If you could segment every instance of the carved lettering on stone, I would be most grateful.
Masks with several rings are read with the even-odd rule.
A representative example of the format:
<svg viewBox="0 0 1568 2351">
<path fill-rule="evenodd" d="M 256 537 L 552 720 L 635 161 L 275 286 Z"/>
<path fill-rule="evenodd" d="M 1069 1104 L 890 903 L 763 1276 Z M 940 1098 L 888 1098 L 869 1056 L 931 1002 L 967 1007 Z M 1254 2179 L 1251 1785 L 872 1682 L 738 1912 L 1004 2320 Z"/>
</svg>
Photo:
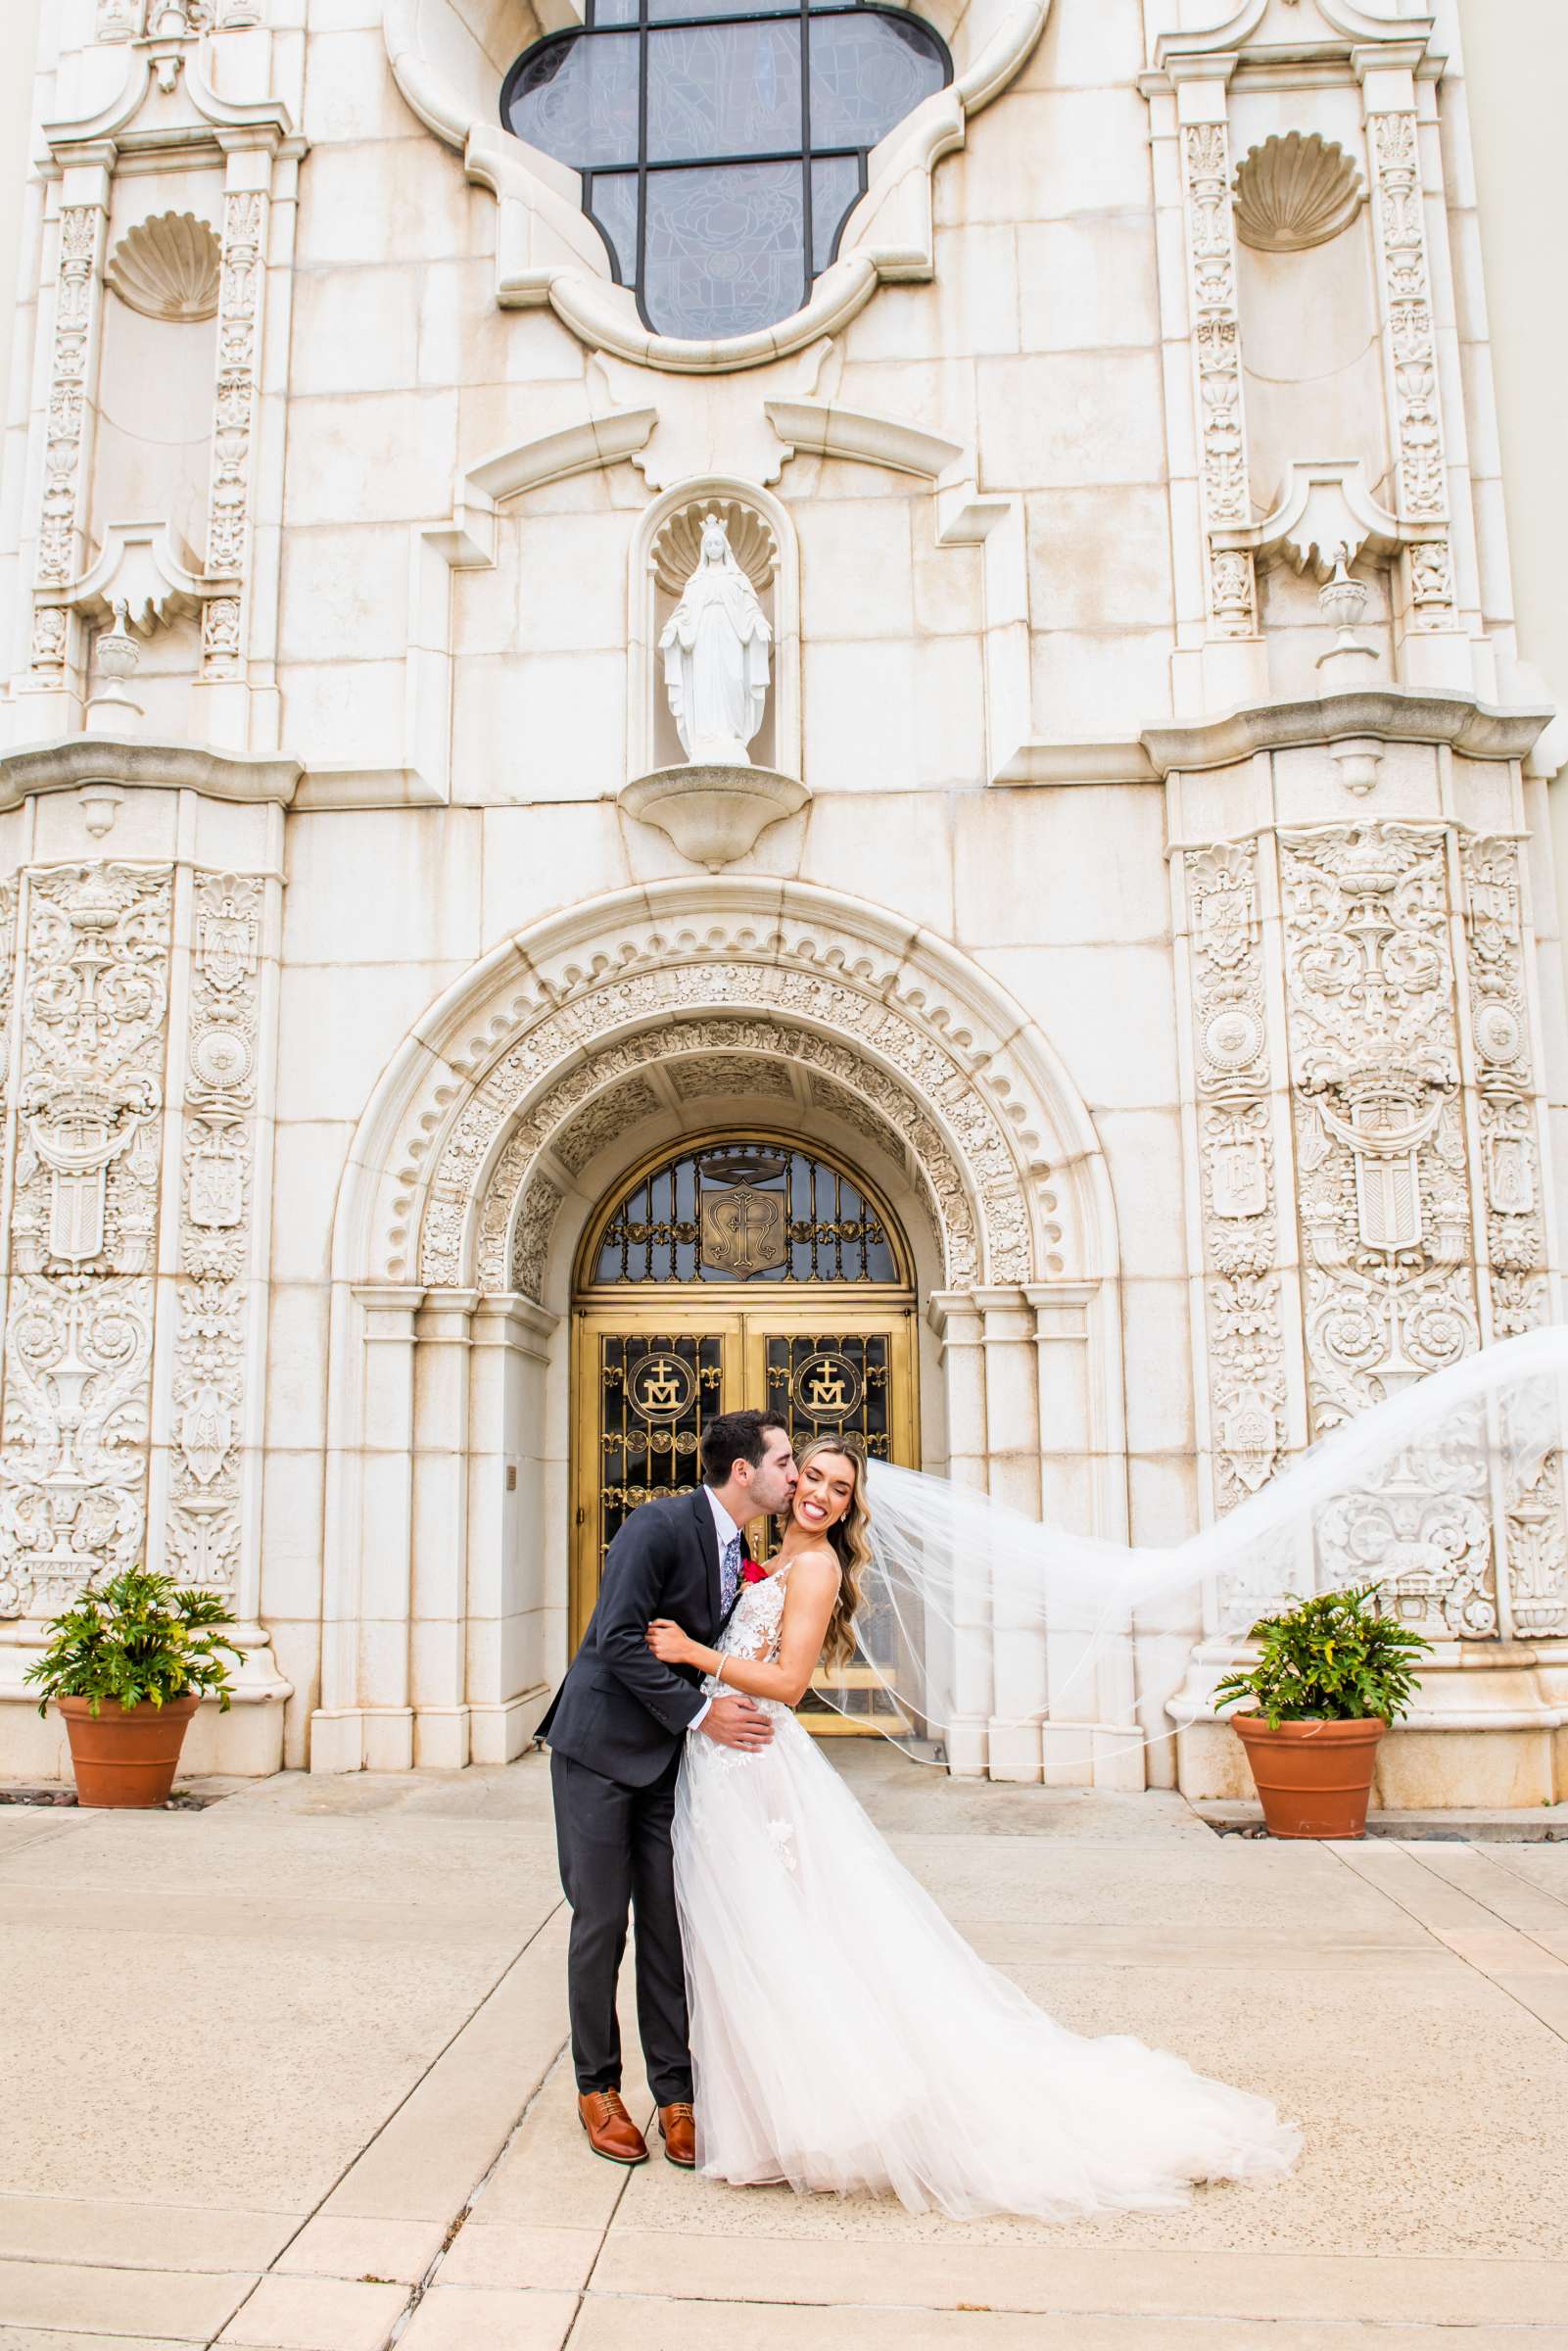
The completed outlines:
<svg viewBox="0 0 1568 2351">
<path fill-rule="evenodd" d="M 249 1330 L 251 1232 L 253 1221 L 260 1003 L 260 945 L 264 888 L 261 878 L 200 871 L 195 878 L 194 956 L 187 1032 L 176 1321 L 172 1382 L 173 1448 L 166 1537 L 170 1567 L 186 1582 L 232 1592 L 240 1571 L 246 1359 Z"/>
<path fill-rule="evenodd" d="M 36 870 L 29 875 L 17 1015 L 21 1030 L 4 1408 L 0 1425 L 0 1614 L 43 1613 L 64 1605 L 93 1573 L 132 1563 L 144 1536 L 155 1253 L 171 917 L 169 869 L 99 864 Z"/>
<path fill-rule="evenodd" d="M 1285 1350 L 1269 1102 L 1270 1071 L 1263 983 L 1257 842 L 1250 841 L 1187 850 L 1184 867 L 1192 941 L 1193 1016 L 1204 1247 L 1209 1389 L 1212 1400 L 1216 1508 L 1225 1511 L 1262 1484 L 1278 1463 L 1286 1435 Z"/>
<path fill-rule="evenodd" d="M 1182 134 L 1184 215 L 1187 240 L 1203 509 L 1206 535 L 1227 527 L 1246 527 L 1252 520 L 1248 468 L 1230 168 L 1228 125 L 1220 122 L 1185 125 Z M 1207 588 L 1211 628 L 1219 637 L 1245 637 L 1257 632 L 1255 561 L 1248 551 L 1216 548 L 1207 537 Z"/>
</svg>

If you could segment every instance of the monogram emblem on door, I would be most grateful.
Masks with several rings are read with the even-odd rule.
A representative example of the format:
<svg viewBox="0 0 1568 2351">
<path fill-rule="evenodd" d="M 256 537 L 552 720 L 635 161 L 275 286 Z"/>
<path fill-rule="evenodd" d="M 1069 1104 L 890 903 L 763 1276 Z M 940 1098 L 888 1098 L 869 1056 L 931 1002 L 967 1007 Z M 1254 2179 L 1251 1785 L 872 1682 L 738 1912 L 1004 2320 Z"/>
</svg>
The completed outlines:
<svg viewBox="0 0 1568 2351">
<path fill-rule="evenodd" d="M 844 1355 L 833 1349 L 811 1354 L 796 1369 L 792 1381 L 792 1397 L 796 1412 L 817 1423 L 840 1423 L 855 1413 L 861 1401 L 863 1382 L 857 1367 Z"/>
<path fill-rule="evenodd" d="M 691 1367 L 679 1354 L 660 1352 L 642 1357 L 628 1373 L 627 1392 L 634 1410 L 646 1421 L 676 1420 L 689 1410 L 697 1394 L 696 1377 Z"/>
<path fill-rule="evenodd" d="M 786 1203 L 783 1195 L 759 1191 L 744 1185 L 715 1194 L 704 1193 L 701 1205 L 702 1262 L 741 1279 L 784 1263 L 786 1254 L 785 1227 Z"/>
</svg>

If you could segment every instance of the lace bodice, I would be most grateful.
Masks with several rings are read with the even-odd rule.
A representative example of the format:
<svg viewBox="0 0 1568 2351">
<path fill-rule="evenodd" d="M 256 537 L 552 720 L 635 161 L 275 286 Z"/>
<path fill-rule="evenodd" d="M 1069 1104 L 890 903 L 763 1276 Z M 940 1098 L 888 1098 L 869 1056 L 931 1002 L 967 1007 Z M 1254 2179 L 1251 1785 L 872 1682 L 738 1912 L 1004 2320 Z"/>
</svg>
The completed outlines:
<svg viewBox="0 0 1568 2351">
<path fill-rule="evenodd" d="M 715 1646 L 721 1654 L 760 1662 L 773 1662 L 779 1657 L 787 1572 L 786 1568 L 774 1572 L 761 1581 L 745 1584 Z M 703 1690 L 711 1694 L 721 1687 L 713 1676 L 704 1677 Z M 774 1705 L 779 1702 L 756 1702 Z"/>
</svg>

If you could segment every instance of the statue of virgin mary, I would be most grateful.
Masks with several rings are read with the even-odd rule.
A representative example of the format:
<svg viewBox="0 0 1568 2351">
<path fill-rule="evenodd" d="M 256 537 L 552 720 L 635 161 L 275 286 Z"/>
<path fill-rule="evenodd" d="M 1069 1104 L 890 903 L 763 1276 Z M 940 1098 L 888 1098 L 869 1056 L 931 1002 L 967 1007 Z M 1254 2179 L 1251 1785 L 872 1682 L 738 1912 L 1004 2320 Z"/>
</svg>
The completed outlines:
<svg viewBox="0 0 1568 2351">
<path fill-rule="evenodd" d="M 723 517 L 710 511 L 703 520 L 698 563 L 659 640 L 667 696 L 683 747 L 690 764 L 750 765 L 746 746 L 762 724 L 768 688 L 771 629 L 752 584 L 731 550 Z"/>
</svg>

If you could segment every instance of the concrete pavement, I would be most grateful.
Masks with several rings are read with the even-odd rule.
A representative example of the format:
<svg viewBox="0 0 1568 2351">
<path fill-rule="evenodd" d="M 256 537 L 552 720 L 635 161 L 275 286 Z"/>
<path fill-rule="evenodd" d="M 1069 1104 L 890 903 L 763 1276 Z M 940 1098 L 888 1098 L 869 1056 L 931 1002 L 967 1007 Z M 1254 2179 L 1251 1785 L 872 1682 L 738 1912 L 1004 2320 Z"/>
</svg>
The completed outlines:
<svg viewBox="0 0 1568 2351">
<path fill-rule="evenodd" d="M 271 2351 L 599 2351 L 837 2350 L 1118 2351 L 1201 2343 L 1207 2350 L 1568 2351 L 1568 1847 L 1496 1842 L 1286 1846 L 1214 1835 L 1175 1796 L 1108 1797 L 951 1783 L 885 1749 L 843 1745 L 835 1754 L 905 1859 L 986 1955 L 1080 2031 L 1129 2030 L 1271 2097 L 1307 2132 L 1300 2171 L 1272 2190 L 1203 2189 L 1188 2210 L 1064 2227 L 910 2217 L 894 2204 L 711 2187 L 657 2161 L 628 2176 L 593 2160 L 576 2126 L 564 2046 L 563 1932 L 544 1764 L 410 1779 L 287 1777 L 238 1789 L 202 1811 L 124 1816 L 0 1806 L 0 1905 L 7 1985 L 0 2160 L 0 2351 L 176 2351 L 216 2343 Z"/>
</svg>

